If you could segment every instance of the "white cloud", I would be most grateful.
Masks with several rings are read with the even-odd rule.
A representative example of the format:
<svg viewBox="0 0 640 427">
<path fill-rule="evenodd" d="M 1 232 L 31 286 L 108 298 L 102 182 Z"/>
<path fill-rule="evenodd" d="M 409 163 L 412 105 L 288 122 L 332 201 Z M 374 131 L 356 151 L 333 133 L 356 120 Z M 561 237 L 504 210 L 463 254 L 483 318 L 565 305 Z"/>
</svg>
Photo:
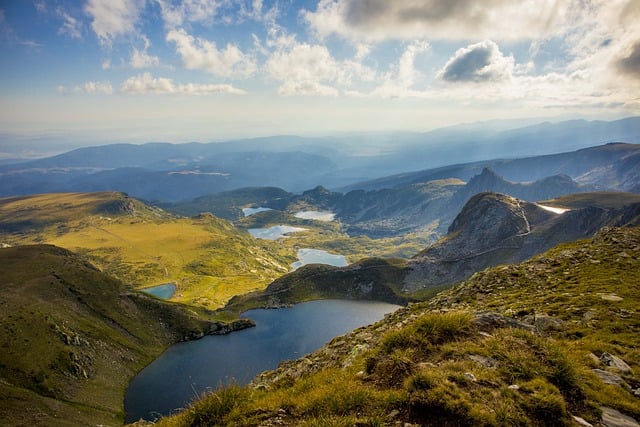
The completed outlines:
<svg viewBox="0 0 640 427">
<path fill-rule="evenodd" d="M 188 22 L 201 22 L 211 20 L 216 16 L 218 9 L 224 1 L 218 0 L 181 0 L 177 2 L 173 0 L 156 0 L 160 7 L 165 24 L 169 28 L 174 28 L 179 27 Z"/>
<path fill-rule="evenodd" d="M 103 70 L 107 70 L 111 68 L 111 63 L 110 59 L 104 59 L 101 65 L 101 67 Z"/>
<path fill-rule="evenodd" d="M 321 85 L 320 81 L 336 81 L 339 74 L 339 66 L 325 46 L 302 43 L 296 43 L 290 50 L 276 52 L 270 57 L 265 66 L 268 74 L 271 78 L 284 82 L 287 89 L 281 91 L 291 96 L 296 88 L 301 89 L 301 94 L 309 95 L 314 87 L 319 89 L 318 94 L 336 94 L 337 90 L 331 91 L 327 90 L 327 86 Z"/>
<path fill-rule="evenodd" d="M 228 84 L 196 84 L 192 83 L 184 84 L 178 84 L 174 83 L 173 79 L 160 77 L 153 77 L 151 73 L 147 72 L 129 78 L 122 83 L 120 88 L 121 92 L 129 94 L 159 94 L 182 95 L 206 95 L 222 93 L 238 95 L 246 94 L 245 91 Z"/>
<path fill-rule="evenodd" d="M 217 76 L 228 77 L 247 77 L 253 74 L 256 69 L 255 59 L 250 55 L 244 53 L 235 45 L 230 43 L 223 49 L 218 49 L 215 43 L 198 37 L 194 37 L 188 34 L 182 29 L 169 31 L 166 37 L 166 41 L 175 43 L 177 52 L 181 57 L 185 68 L 203 70 Z"/>
<path fill-rule="evenodd" d="M 72 90 L 62 85 L 57 86 L 57 92 L 60 94 L 66 95 L 74 93 L 98 94 L 111 95 L 114 91 L 110 82 L 90 81 L 85 82 L 85 83 L 75 86 Z"/>
<path fill-rule="evenodd" d="M 449 82 L 479 82 L 507 80 L 511 78 L 514 68 L 515 61 L 513 57 L 505 57 L 499 49 L 498 45 L 494 41 L 487 40 L 457 50 L 455 54 L 446 64 L 442 70 L 438 73 L 438 77 Z"/>
<path fill-rule="evenodd" d="M 277 93 L 284 95 L 307 95 L 334 96 L 340 93 L 339 87 L 344 87 L 348 90 L 355 82 L 372 81 L 375 77 L 375 72 L 361 63 L 362 56 L 366 55 L 364 47 L 358 51 L 355 58 L 351 60 L 336 60 L 326 46 L 317 44 L 301 43 L 297 41 L 294 35 L 289 35 L 282 28 L 275 26 L 270 29 L 266 45 L 273 50 L 269 55 L 264 67 L 267 77 L 281 83 Z"/>
<path fill-rule="evenodd" d="M 482 2 L 475 0 L 393 0 L 320 0 L 315 11 L 304 11 L 303 16 L 317 34 L 322 37 L 336 34 L 347 39 L 358 41 L 364 40 L 377 41 L 388 39 L 426 39 L 467 40 L 471 37 L 510 40 L 544 37 L 559 33 L 565 25 L 568 12 L 578 0 L 524 0 L 515 2 L 511 0 L 486 0 Z"/>
<path fill-rule="evenodd" d="M 147 37 L 143 36 L 144 46 L 141 51 L 134 47 L 131 53 L 130 64 L 133 68 L 139 69 L 142 68 L 146 68 L 157 67 L 160 63 L 159 57 L 149 55 L 147 51 L 150 46 L 150 42 Z"/>
<path fill-rule="evenodd" d="M 415 61 L 418 55 L 428 50 L 430 47 L 428 43 L 424 41 L 417 41 L 408 45 L 403 53 L 395 64 L 390 68 L 392 69 L 383 75 L 382 82 L 378 87 L 374 89 L 371 95 L 386 98 L 409 97 L 414 97 L 418 92 L 412 88 L 424 75 L 415 68 Z"/>
<path fill-rule="evenodd" d="M 46 13 L 47 11 L 47 6 L 45 2 L 46 1 L 38 1 L 34 3 L 34 6 L 37 12 L 40 13 Z"/>
<path fill-rule="evenodd" d="M 84 10 L 92 19 L 91 27 L 103 45 L 110 45 L 116 37 L 124 36 L 135 31 L 135 27 L 142 9 L 144 8 L 145 0 L 88 0 Z"/>
<path fill-rule="evenodd" d="M 75 88 L 76 92 L 80 92 L 102 94 L 112 94 L 113 90 L 112 86 L 110 82 L 100 82 L 88 81 L 82 85 Z"/>
<path fill-rule="evenodd" d="M 63 23 L 59 30 L 59 34 L 65 34 L 72 38 L 81 39 L 82 37 L 82 23 L 78 20 L 64 11 L 60 7 L 57 10 L 57 15 L 63 19 Z"/>
</svg>

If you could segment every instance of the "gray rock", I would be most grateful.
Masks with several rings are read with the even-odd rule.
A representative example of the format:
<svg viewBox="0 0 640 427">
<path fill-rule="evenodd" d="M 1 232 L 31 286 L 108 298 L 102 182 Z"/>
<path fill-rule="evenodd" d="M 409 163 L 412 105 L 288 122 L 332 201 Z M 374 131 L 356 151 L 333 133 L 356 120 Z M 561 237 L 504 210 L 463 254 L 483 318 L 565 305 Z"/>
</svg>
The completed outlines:
<svg viewBox="0 0 640 427">
<path fill-rule="evenodd" d="M 473 361 L 484 367 L 489 368 L 495 367 L 498 365 L 497 361 L 491 358 L 479 355 L 471 354 L 473 355 L 468 355 L 468 358 Z"/>
<path fill-rule="evenodd" d="M 577 416 L 573 416 L 573 419 L 576 424 L 580 426 L 587 427 L 593 427 L 593 425 L 582 418 Z"/>
<path fill-rule="evenodd" d="M 595 369 L 591 370 L 606 384 L 615 385 L 620 385 L 624 384 L 624 380 L 620 377 L 619 376 L 609 372 L 599 369 Z"/>
<path fill-rule="evenodd" d="M 630 417 L 625 415 L 614 409 L 607 407 L 601 407 L 602 413 L 602 424 L 607 427 L 640 427 L 640 424 L 634 419 Z"/>
<path fill-rule="evenodd" d="M 600 356 L 600 360 L 604 365 L 608 366 L 617 371 L 622 372 L 630 372 L 631 370 L 630 366 L 625 362 L 621 359 L 616 356 L 612 355 L 606 352 Z"/>
<path fill-rule="evenodd" d="M 465 374 L 464 372 L 464 376 L 468 379 L 473 382 L 476 382 L 477 380 L 477 379 L 474 374 L 470 372 L 466 372 Z"/>
<path fill-rule="evenodd" d="M 564 326 L 564 322 L 561 320 L 545 314 L 536 314 L 533 320 L 534 325 L 538 331 L 545 331 L 556 330 L 560 329 Z"/>
</svg>

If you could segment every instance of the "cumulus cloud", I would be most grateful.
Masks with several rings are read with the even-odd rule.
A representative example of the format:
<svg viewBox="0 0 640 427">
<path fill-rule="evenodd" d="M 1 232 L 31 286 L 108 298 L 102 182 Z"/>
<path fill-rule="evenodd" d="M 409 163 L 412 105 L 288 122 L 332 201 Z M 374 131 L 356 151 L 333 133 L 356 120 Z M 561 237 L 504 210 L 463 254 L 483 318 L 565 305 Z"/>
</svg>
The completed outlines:
<svg viewBox="0 0 640 427">
<path fill-rule="evenodd" d="M 366 82 L 374 80 L 376 74 L 374 70 L 362 64 L 362 60 L 368 51 L 365 47 L 359 48 L 353 59 L 336 60 L 326 45 L 306 43 L 297 41 L 295 35 L 288 34 L 282 27 L 272 26 L 269 30 L 266 42 L 267 49 L 261 49 L 268 58 L 263 68 L 268 78 L 282 83 L 277 92 L 284 96 L 300 95 L 337 96 L 340 92 L 339 87 L 348 87 L 357 82 Z"/>
<path fill-rule="evenodd" d="M 201 22 L 213 19 L 222 3 L 225 3 L 220 0 L 156 0 L 160 7 L 162 16 L 166 26 L 169 28 L 177 28 L 188 22 Z"/>
<path fill-rule="evenodd" d="M 91 27 L 103 45 L 110 45 L 116 37 L 122 36 L 131 33 L 135 31 L 135 26 L 139 18 L 139 16 L 145 4 L 145 0 L 88 0 L 84 10 L 92 18 Z"/>
<path fill-rule="evenodd" d="M 338 65 L 325 46 L 302 43 L 297 43 L 290 49 L 276 52 L 270 57 L 265 66 L 267 72 L 270 77 L 283 83 L 279 90 L 280 95 L 309 95 L 313 94 L 324 95 L 337 95 L 339 91 L 320 82 L 335 81 L 338 77 Z"/>
<path fill-rule="evenodd" d="M 494 41 L 487 40 L 464 48 L 458 49 L 455 54 L 446 64 L 443 69 L 439 72 L 438 77 L 449 82 L 475 82 L 498 81 L 509 79 L 512 75 L 515 61 L 513 57 L 505 57 L 499 49 L 498 45 Z"/>
<path fill-rule="evenodd" d="M 120 88 L 121 92 L 129 94 L 159 94 L 182 95 L 206 95 L 222 93 L 239 95 L 246 94 L 245 91 L 228 84 L 197 84 L 193 83 L 183 84 L 178 84 L 174 83 L 173 79 L 161 77 L 154 77 L 149 71 L 129 78 L 122 83 Z"/>
<path fill-rule="evenodd" d="M 218 49 L 215 43 L 202 38 L 190 36 L 184 29 L 170 30 L 166 37 L 167 42 L 172 42 L 176 45 L 176 49 L 181 58 L 186 69 L 198 69 L 206 71 L 216 76 L 229 77 L 247 77 L 254 73 L 256 69 L 255 59 L 250 55 L 246 54 L 234 44 L 229 43 L 224 49 Z"/>
<path fill-rule="evenodd" d="M 315 11 L 304 11 L 303 15 L 315 32 L 324 37 L 334 34 L 353 40 L 409 39 L 420 38 L 456 40 L 468 39 L 470 33 L 479 38 L 488 38 L 500 40 L 509 40 L 544 37 L 559 33 L 566 23 L 568 12 L 575 0 L 524 0 L 516 2 L 509 0 L 487 0 L 480 2 L 476 0 L 393 0 L 320 0 Z"/>
<path fill-rule="evenodd" d="M 138 49 L 134 47 L 131 53 L 130 64 L 135 69 L 157 67 L 160 62 L 159 58 L 156 56 L 149 55 L 147 51 L 150 46 L 150 42 L 147 37 L 143 36 L 144 46 L 142 50 L 138 50 Z"/>
</svg>

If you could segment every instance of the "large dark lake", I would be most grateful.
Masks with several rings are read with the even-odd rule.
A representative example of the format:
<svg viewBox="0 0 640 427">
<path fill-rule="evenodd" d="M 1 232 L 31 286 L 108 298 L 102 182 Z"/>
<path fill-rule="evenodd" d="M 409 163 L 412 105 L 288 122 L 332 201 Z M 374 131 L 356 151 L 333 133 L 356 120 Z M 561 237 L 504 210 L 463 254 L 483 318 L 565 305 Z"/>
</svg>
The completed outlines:
<svg viewBox="0 0 640 427">
<path fill-rule="evenodd" d="M 180 343 L 171 347 L 137 376 L 130 384 L 125 397 L 126 422 L 133 422 L 141 418 L 151 420 L 184 407 L 202 392 L 233 381 L 239 384 L 245 384 L 262 371 L 276 368 L 279 362 L 289 359 L 296 359 L 319 348 L 334 337 L 380 320 L 386 314 L 396 310 L 399 306 L 386 303 L 366 301 L 322 300 L 299 304 L 292 307 L 274 310 L 251 310 L 242 315 L 256 321 L 256 327 L 221 336 L 208 336 L 196 341 Z"/>
</svg>

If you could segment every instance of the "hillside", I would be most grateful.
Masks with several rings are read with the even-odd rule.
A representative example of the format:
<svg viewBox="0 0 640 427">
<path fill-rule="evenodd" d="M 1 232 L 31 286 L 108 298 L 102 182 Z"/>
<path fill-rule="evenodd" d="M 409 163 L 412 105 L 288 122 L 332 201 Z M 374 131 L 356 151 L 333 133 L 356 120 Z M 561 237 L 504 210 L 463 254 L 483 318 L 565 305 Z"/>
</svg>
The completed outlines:
<svg viewBox="0 0 640 427">
<path fill-rule="evenodd" d="M 120 193 L 106 192 L 102 193 L 64 193 L 6 198 L 0 199 L 0 242 L 11 245 L 47 243 L 73 250 L 107 273 L 138 289 L 171 282 L 176 284 L 177 290 L 174 300 L 212 308 L 221 307 L 231 296 L 262 288 L 289 270 L 290 263 L 295 261 L 295 251 L 267 241 L 257 240 L 225 221 L 208 214 L 190 218 L 177 217 Z"/>
<path fill-rule="evenodd" d="M 132 377 L 172 343 L 249 325 L 242 322 L 227 325 L 213 320 L 207 312 L 176 304 L 168 303 L 128 290 L 118 281 L 102 273 L 78 256 L 64 249 L 48 245 L 35 245 L 0 249 L 0 361 L 0 425 L 70 426 L 106 424 L 121 424 L 124 418 L 123 399 L 126 386 Z"/>
<path fill-rule="evenodd" d="M 395 425 L 454 426 L 638 426 L 640 406 L 637 396 L 640 391 L 640 322 L 640 228 L 606 229 L 591 239 L 562 245 L 525 263 L 489 269 L 430 300 L 403 308 L 374 325 L 357 330 L 296 361 L 282 363 L 277 370 L 258 375 L 249 387 L 226 387 L 204 397 L 178 415 L 160 420 L 157 426 L 235 425 L 254 426 L 294 425 L 298 426 Z"/>
</svg>

